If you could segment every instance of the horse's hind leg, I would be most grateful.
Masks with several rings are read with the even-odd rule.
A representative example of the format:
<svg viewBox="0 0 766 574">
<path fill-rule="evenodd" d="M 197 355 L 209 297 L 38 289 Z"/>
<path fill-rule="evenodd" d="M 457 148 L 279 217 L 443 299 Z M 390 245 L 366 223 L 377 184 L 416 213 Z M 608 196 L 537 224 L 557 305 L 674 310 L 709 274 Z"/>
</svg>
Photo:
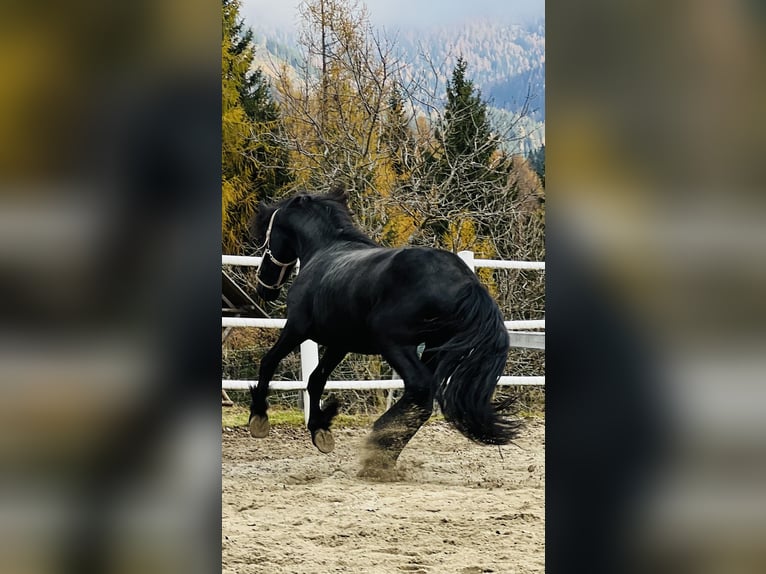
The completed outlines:
<svg viewBox="0 0 766 574">
<path fill-rule="evenodd" d="M 329 376 L 333 370 L 345 358 L 346 352 L 329 346 L 325 351 L 314 371 L 310 375 L 307 388 L 309 395 L 309 412 L 308 429 L 311 433 L 313 443 L 322 453 L 330 453 L 334 447 L 334 439 L 329 429 L 332 420 L 337 413 L 338 407 L 337 401 L 333 399 L 327 400 L 324 408 L 320 408 L 320 399 Z"/>
<path fill-rule="evenodd" d="M 432 371 L 418 359 L 415 348 L 392 347 L 383 353 L 384 357 L 404 380 L 405 389 L 402 397 L 374 423 L 372 432 L 368 440 L 368 456 L 363 462 L 361 476 L 378 476 L 381 471 L 389 471 L 394 467 L 400 453 L 417 431 L 432 414 L 434 392 Z"/>
<path fill-rule="evenodd" d="M 251 398 L 250 415 L 248 424 L 251 436 L 255 438 L 262 438 L 267 436 L 270 429 L 267 413 L 268 404 L 266 399 L 269 384 L 280 361 L 290 353 L 304 339 L 291 329 L 288 322 L 283 329 L 277 342 L 264 356 L 261 362 L 259 370 L 258 387 L 250 387 Z"/>
</svg>

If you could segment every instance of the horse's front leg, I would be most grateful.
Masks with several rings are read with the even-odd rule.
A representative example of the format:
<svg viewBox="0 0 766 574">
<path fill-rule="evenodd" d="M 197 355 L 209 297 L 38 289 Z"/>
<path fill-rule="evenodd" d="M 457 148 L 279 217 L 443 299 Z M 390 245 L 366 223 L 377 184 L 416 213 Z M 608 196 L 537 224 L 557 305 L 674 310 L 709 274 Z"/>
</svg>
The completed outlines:
<svg viewBox="0 0 766 574">
<path fill-rule="evenodd" d="M 266 354 L 263 358 L 260 365 L 258 383 L 257 387 L 250 387 L 251 401 L 249 424 L 250 435 L 256 438 L 262 438 L 267 436 L 270 429 L 267 413 L 267 396 L 269 384 L 280 361 L 299 345 L 305 338 L 291 328 L 288 321 L 275 344 Z"/>
<path fill-rule="evenodd" d="M 334 439 L 329 429 L 332 420 L 337 413 L 338 407 L 337 401 L 333 399 L 326 401 L 324 408 L 320 408 L 320 400 L 328 378 L 332 371 L 345 358 L 346 352 L 337 348 L 328 347 L 325 351 L 314 371 L 310 375 L 307 387 L 309 395 L 309 410 L 308 429 L 311 433 L 313 443 L 322 453 L 330 453 L 334 447 Z"/>
</svg>

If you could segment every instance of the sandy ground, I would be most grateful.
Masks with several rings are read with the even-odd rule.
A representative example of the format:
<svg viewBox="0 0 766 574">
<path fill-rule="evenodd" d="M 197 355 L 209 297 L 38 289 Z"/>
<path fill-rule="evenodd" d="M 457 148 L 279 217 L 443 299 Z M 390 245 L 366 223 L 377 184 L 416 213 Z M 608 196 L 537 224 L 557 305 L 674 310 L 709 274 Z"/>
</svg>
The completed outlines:
<svg viewBox="0 0 766 574">
<path fill-rule="evenodd" d="M 473 444 L 443 422 L 430 422 L 421 429 L 400 456 L 398 479 L 388 482 L 373 482 L 357 478 L 364 439 L 369 429 L 335 429 L 336 449 L 326 456 L 315 449 L 306 430 L 274 427 L 267 439 L 252 439 L 245 429 L 224 429 L 222 476 L 222 572 L 239 574 L 418 573 L 456 573 L 463 574 L 544 572 L 544 424 L 539 421 L 529 422 L 515 446 L 487 447 Z"/>
</svg>

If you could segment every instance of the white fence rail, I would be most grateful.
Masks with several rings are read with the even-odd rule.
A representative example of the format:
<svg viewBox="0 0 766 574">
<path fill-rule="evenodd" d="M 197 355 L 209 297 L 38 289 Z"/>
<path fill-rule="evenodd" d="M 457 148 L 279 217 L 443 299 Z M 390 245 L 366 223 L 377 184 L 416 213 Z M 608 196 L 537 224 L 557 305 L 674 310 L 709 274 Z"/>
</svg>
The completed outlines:
<svg viewBox="0 0 766 574">
<path fill-rule="evenodd" d="M 286 323 L 286 319 L 258 318 L 230 317 L 222 317 L 222 327 L 249 327 L 272 328 L 283 328 Z M 545 329 L 545 320 L 518 320 L 516 321 L 505 321 L 504 324 L 509 331 L 525 329 Z"/>
<path fill-rule="evenodd" d="M 545 330 L 545 319 L 540 320 L 505 321 L 505 325 L 508 330 L 512 346 L 524 348 L 544 349 L 545 334 L 536 330 Z M 304 392 L 304 405 L 308 405 L 306 387 L 309 375 L 318 364 L 318 345 L 313 340 L 308 340 L 301 344 L 301 381 L 272 381 L 268 387 L 275 390 L 299 390 Z M 545 270 L 545 262 L 512 261 L 475 259 L 472 251 L 463 251 L 458 254 L 473 271 L 478 267 L 504 269 L 524 269 Z M 400 378 L 380 380 L 340 381 L 331 380 L 326 383 L 326 390 L 402 389 L 404 384 Z M 273 318 L 256 318 L 222 317 L 222 327 L 238 327 L 283 328 L 287 319 Z M 502 376 L 498 383 L 502 385 L 545 385 L 545 376 Z M 262 257 L 254 257 L 222 255 L 222 265 L 251 266 L 259 267 Z M 222 388 L 226 390 L 246 390 L 251 386 L 257 386 L 256 380 L 230 380 L 222 380 Z"/>
</svg>

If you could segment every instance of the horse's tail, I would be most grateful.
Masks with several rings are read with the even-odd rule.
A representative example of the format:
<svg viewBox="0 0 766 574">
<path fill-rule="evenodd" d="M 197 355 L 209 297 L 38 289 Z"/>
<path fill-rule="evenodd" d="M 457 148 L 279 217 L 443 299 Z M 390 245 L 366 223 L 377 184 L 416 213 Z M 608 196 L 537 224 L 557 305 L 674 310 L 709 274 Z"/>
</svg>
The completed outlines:
<svg viewBox="0 0 766 574">
<path fill-rule="evenodd" d="M 462 290 L 458 302 L 456 335 L 432 350 L 437 354 L 438 360 L 435 373 L 437 382 L 435 395 L 444 417 L 469 439 L 483 444 L 507 444 L 518 434 L 520 422 L 506 419 L 499 412 L 512 408 L 514 399 L 507 399 L 501 404 L 492 404 L 492 397 L 499 378 L 504 370 L 509 348 L 509 338 L 499 308 L 484 287 L 476 281 Z"/>
</svg>

